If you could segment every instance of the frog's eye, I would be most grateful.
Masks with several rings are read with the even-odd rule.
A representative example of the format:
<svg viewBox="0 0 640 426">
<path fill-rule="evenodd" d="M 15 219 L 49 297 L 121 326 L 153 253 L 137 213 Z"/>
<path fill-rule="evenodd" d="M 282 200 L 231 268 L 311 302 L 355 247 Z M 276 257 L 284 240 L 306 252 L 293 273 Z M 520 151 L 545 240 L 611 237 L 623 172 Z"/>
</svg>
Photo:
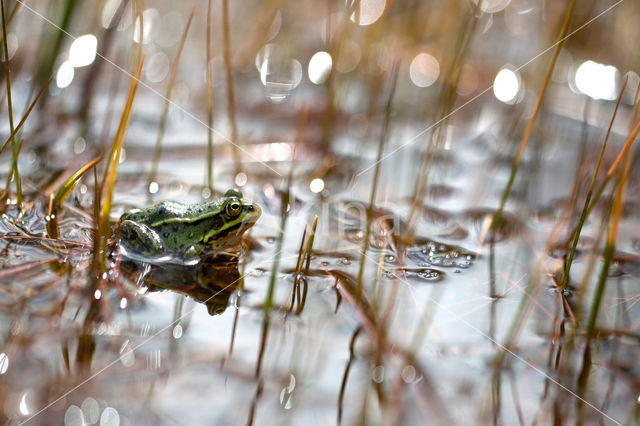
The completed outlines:
<svg viewBox="0 0 640 426">
<path fill-rule="evenodd" d="M 227 204 L 226 211 L 229 216 L 234 217 L 239 215 L 241 211 L 242 207 L 241 204 L 237 201 L 232 201 Z"/>
</svg>

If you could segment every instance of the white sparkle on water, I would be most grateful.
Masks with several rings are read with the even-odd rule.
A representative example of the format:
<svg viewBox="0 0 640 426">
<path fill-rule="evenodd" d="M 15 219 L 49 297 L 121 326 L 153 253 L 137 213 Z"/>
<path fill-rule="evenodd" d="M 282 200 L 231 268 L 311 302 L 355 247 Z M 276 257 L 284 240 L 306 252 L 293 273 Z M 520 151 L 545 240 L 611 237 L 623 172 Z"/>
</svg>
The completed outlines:
<svg viewBox="0 0 640 426">
<path fill-rule="evenodd" d="M 56 85 L 60 88 L 64 88 L 68 87 L 71 83 L 74 77 L 74 67 L 70 61 L 64 61 L 60 66 L 56 74 Z"/>
<path fill-rule="evenodd" d="M 69 61 L 75 68 L 87 66 L 94 62 L 97 51 L 97 38 L 91 34 L 86 34 L 75 39 L 71 45 L 69 51 Z"/>
</svg>

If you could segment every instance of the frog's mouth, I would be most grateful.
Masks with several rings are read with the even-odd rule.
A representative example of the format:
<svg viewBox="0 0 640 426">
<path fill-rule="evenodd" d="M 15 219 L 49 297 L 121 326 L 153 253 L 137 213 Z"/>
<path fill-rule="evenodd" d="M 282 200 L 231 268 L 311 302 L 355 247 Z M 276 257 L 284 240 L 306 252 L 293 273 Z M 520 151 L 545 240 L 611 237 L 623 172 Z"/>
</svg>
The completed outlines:
<svg viewBox="0 0 640 426">
<path fill-rule="evenodd" d="M 262 212 L 259 206 L 255 205 L 252 205 L 253 209 L 251 209 L 252 213 L 247 215 L 243 220 L 236 223 L 215 235 L 211 242 L 215 245 L 218 241 L 225 240 L 230 241 L 230 245 L 234 245 L 238 244 L 243 232 L 254 225 L 260 217 Z M 234 237 L 231 239 L 228 237 Z"/>
</svg>

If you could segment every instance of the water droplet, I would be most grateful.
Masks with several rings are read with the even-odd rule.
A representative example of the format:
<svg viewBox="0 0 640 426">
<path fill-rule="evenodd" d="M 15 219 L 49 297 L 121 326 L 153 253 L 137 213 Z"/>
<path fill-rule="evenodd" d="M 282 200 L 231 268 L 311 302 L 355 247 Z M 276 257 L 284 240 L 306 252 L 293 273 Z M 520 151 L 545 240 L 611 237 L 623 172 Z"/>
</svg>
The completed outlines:
<svg viewBox="0 0 640 426">
<path fill-rule="evenodd" d="M 396 256 L 391 254 L 387 254 L 389 255 L 385 255 L 384 260 L 387 263 L 396 263 Z"/>
<path fill-rule="evenodd" d="M 183 334 L 183 329 L 181 325 L 179 324 L 177 324 L 173 329 L 173 333 L 172 333 L 174 338 L 177 339 L 181 338 Z"/>
<path fill-rule="evenodd" d="M 340 263 L 342 263 L 344 265 L 349 265 L 351 264 L 351 260 L 346 257 L 341 257 L 340 259 Z"/>
</svg>

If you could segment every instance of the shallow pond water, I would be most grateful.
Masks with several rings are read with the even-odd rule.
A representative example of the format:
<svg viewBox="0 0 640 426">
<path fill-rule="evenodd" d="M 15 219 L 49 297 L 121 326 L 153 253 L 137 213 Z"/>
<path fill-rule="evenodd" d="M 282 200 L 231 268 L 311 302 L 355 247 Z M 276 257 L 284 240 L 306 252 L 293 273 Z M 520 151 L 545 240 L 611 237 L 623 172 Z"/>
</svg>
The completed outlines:
<svg viewBox="0 0 640 426">
<path fill-rule="evenodd" d="M 225 76 L 224 36 L 205 67 L 206 8 L 197 2 L 152 2 L 134 19 L 139 2 L 109 1 L 99 7 L 84 5 L 71 21 L 71 32 L 92 31 L 118 67 L 104 71 L 76 63 L 70 45 L 52 57 L 55 79 L 42 110 L 35 110 L 19 159 L 25 203 L 21 210 L 15 193 L 0 196 L 0 422 L 9 425 L 121 425 L 350 424 L 383 425 L 640 424 L 640 155 L 631 149 L 625 201 L 613 216 L 617 194 L 608 188 L 582 227 L 570 276 L 563 282 L 571 229 L 575 228 L 615 99 L 578 88 L 578 58 L 589 54 L 589 40 L 563 48 L 537 126 L 521 159 L 516 154 L 519 140 L 536 103 L 539 75 L 507 65 L 548 41 L 545 31 L 532 29 L 528 21 L 550 20 L 558 5 L 541 6 L 528 1 L 496 2 L 422 2 L 360 1 L 365 9 L 343 10 L 345 5 L 274 2 L 231 2 L 235 106 Z M 196 204 L 219 196 L 234 186 L 262 207 L 263 216 L 244 236 L 239 258 L 223 254 L 196 262 L 147 262 L 125 258 L 118 244 L 118 221 L 123 212 L 168 200 Z M 131 75 L 126 71 L 137 47 L 147 60 L 126 134 L 108 218 L 104 269 L 95 265 L 96 219 L 106 197 L 94 186 L 102 180 Z M 32 99 L 37 73 L 29 68 L 39 46 L 23 34 L 29 23 L 74 2 L 36 2 L 16 15 L 20 46 L 12 63 L 14 102 L 22 106 Z M 612 166 L 624 143 L 635 112 L 629 94 L 640 82 L 632 73 L 603 159 L 603 171 Z M 467 54 L 450 58 L 435 50 L 461 52 L 465 30 L 474 34 L 468 67 L 461 69 L 456 101 L 449 105 L 447 76 L 434 74 Z M 171 60 L 194 5 L 193 39 L 188 39 L 165 122 L 162 118 Z M 56 192 L 76 170 L 102 154 L 102 163 L 82 177 L 58 210 L 52 209 Z M 213 163 L 208 163 L 206 68 L 213 72 L 214 112 Z M 620 218 L 608 269 L 603 253 L 612 216 Z M 156 176 L 151 168 L 159 127 L 164 138 Z M 0 182 L 6 182 L 12 166 L 9 150 L 0 159 Z M 517 87 L 513 97 L 505 97 L 498 71 Z M 214 163 L 212 188 L 205 184 L 209 165 Z M 75 49 L 92 51 L 90 36 Z M 509 185 L 514 159 L 519 166 L 513 186 Z M 12 132 L 0 113 L 3 138 Z M 248 6 L 251 19 L 242 18 L 239 3 Z M 120 13 L 119 22 L 109 33 L 109 21 Z M 237 130 L 239 149 L 228 141 Z M 494 48 L 507 37 L 506 49 Z"/>
</svg>

